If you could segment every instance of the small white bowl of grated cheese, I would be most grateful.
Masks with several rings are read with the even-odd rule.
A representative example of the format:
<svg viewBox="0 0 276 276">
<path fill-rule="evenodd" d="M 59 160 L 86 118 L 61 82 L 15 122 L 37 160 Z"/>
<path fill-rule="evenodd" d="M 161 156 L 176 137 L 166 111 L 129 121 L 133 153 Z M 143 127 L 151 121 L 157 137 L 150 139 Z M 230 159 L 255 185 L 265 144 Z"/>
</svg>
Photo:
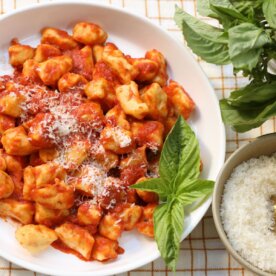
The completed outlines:
<svg viewBox="0 0 276 276">
<path fill-rule="evenodd" d="M 236 260 L 246 268 L 259 275 L 276 275 L 276 172 L 276 133 L 260 136 L 253 141 L 240 148 L 231 155 L 224 165 L 219 174 L 216 183 L 213 196 L 213 203 L 212 207 L 214 220 L 219 236 L 229 252 Z"/>
</svg>

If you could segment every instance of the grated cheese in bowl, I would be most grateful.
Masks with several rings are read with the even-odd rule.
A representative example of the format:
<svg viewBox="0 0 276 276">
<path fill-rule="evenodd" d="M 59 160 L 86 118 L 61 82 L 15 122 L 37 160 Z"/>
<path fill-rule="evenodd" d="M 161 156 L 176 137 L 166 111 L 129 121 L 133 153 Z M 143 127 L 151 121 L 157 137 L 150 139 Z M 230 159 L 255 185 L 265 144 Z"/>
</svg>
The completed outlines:
<svg viewBox="0 0 276 276">
<path fill-rule="evenodd" d="M 252 158 L 236 167 L 225 185 L 220 211 L 221 218 L 224 229 L 233 248 L 245 259 L 254 266 L 259 268 L 265 271 L 276 272 L 276 264 L 275 260 L 276 254 L 276 237 L 274 213 L 273 205 L 275 204 L 270 198 L 276 195 L 276 153 L 271 156 L 265 156 L 263 155 L 258 158 Z"/>
</svg>

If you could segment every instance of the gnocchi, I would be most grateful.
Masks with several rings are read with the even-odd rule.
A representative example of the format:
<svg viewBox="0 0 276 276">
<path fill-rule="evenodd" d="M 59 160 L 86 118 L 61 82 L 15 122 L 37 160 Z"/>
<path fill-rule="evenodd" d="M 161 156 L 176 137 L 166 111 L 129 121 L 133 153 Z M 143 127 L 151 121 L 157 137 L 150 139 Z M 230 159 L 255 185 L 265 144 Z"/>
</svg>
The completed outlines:
<svg viewBox="0 0 276 276">
<path fill-rule="evenodd" d="M 51 229 L 43 225 L 37 225 L 29 224 L 19 227 L 16 232 L 15 236 L 17 240 L 21 245 L 21 246 L 25 248 L 30 252 L 34 254 L 38 253 L 44 250 L 49 246 L 56 240 L 57 240 L 57 235 L 54 230 Z"/>
<path fill-rule="evenodd" d="M 14 188 L 14 184 L 12 179 L 8 174 L 3 171 L 0 171 L 0 199 L 9 197 L 13 192 Z"/>
<path fill-rule="evenodd" d="M 38 254 L 50 246 L 67 253 L 71 253 L 86 261 L 111 261 L 124 252 L 118 241 L 123 232 L 135 229 L 147 237 L 154 237 L 153 213 L 159 202 L 158 194 L 132 189 L 131 185 L 151 177 L 158 177 L 158 163 L 165 138 L 175 123 L 178 115 L 189 118 L 195 108 L 195 104 L 190 96 L 180 84 L 168 78 L 166 60 L 162 53 L 155 49 L 147 51 L 143 57 L 131 57 L 109 41 L 106 31 L 95 23 L 82 21 L 75 24 L 71 35 L 66 31 L 51 27 L 44 28 L 41 32 L 41 40 L 38 46 L 21 45 L 17 40 L 13 40 L 9 49 L 10 64 L 14 67 L 16 74 L 0 77 L 0 217 L 13 219 L 19 223 L 15 236 L 19 243 L 32 254 Z"/>
<path fill-rule="evenodd" d="M 58 236 L 65 245 L 79 253 L 84 259 L 89 260 L 91 255 L 94 243 L 94 239 L 93 237 L 88 231 L 81 227 L 70 223 L 65 223 L 55 229 L 55 231 Z"/>
</svg>

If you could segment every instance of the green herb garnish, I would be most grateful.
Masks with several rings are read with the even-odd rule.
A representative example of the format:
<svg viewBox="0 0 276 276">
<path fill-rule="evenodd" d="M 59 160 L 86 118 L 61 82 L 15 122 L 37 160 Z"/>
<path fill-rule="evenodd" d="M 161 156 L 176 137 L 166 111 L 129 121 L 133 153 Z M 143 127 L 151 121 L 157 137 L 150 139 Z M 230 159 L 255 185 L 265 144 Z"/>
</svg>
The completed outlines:
<svg viewBox="0 0 276 276">
<path fill-rule="evenodd" d="M 219 65 L 232 64 L 234 68 L 234 74 L 241 70 L 244 76 L 249 77 L 250 83 L 245 87 L 231 93 L 230 97 L 220 101 L 221 114 L 224 122 L 232 127 L 239 132 L 244 132 L 259 126 L 272 116 L 276 115 L 276 76 L 268 70 L 269 62 L 276 62 L 276 28 L 276 0 L 198 0 L 198 11 L 201 15 L 210 17 L 217 20 L 222 27 L 218 28 L 214 27 L 194 17 L 177 7 L 174 16 L 175 21 L 181 29 L 189 47 L 199 56 L 205 61 Z"/>
<path fill-rule="evenodd" d="M 212 181 L 199 179 L 200 171 L 200 158 L 199 145 L 195 135 L 190 127 L 180 115 L 175 125 L 167 137 L 163 147 L 160 159 L 159 168 L 160 178 L 155 178 L 144 181 L 131 186 L 131 187 L 147 191 L 152 191 L 158 194 L 160 198 L 160 205 L 155 209 L 154 216 L 154 232 L 158 247 L 162 257 L 166 263 L 168 267 L 175 271 L 177 261 L 179 254 L 179 249 L 181 237 L 184 227 L 184 207 L 191 204 L 200 198 L 206 197 L 212 193 L 214 182 Z"/>
</svg>

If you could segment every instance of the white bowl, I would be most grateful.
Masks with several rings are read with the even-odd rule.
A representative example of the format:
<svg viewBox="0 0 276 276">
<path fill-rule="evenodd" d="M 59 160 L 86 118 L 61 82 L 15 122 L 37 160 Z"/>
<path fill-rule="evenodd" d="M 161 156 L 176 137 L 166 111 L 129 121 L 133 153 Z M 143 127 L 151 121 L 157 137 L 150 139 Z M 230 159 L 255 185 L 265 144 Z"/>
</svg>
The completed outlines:
<svg viewBox="0 0 276 276">
<path fill-rule="evenodd" d="M 190 124 L 195 131 L 200 142 L 202 160 L 204 164 L 203 177 L 210 179 L 215 179 L 220 168 L 224 162 L 225 152 L 225 133 L 221 118 L 217 99 L 213 90 L 199 66 L 185 46 L 173 39 L 168 33 L 145 18 L 128 11 L 109 6 L 79 1 L 69 1 L 37 5 L 10 13 L 0 18 L 0 67 L 3 73 L 8 62 L 7 48 L 11 39 L 16 37 L 23 43 L 34 45 L 38 43 L 40 31 L 43 27 L 49 26 L 66 29 L 71 29 L 74 23 L 84 20 L 94 22 L 102 26 L 109 34 L 109 41 L 113 42 L 124 52 L 137 57 L 144 56 L 145 51 L 154 48 L 160 50 L 166 57 L 171 78 L 181 83 L 190 94 L 197 106 L 195 113 L 190 120 Z M 129 271 L 152 261 L 160 256 L 155 242 L 142 236 L 135 232 L 124 233 L 119 244 L 125 249 L 125 253 L 121 255 L 114 261 L 105 263 L 93 262 L 84 262 L 72 255 L 65 254 L 52 248 L 37 256 L 32 256 L 21 247 L 14 238 L 15 226 L 0 219 L 0 255 L 22 267 L 45 274 L 73 276 L 90 275 L 109 275 Z M 211 203 L 211 197 L 205 203 L 186 217 L 183 239 L 192 231 L 204 215 Z"/>
<path fill-rule="evenodd" d="M 255 266 L 244 258 L 240 253 L 235 250 L 232 244 L 228 238 L 227 234 L 224 229 L 221 216 L 221 208 L 222 200 L 226 184 L 231 175 L 236 167 L 252 158 L 257 158 L 263 155 L 270 156 L 276 152 L 276 133 L 271 133 L 256 138 L 256 139 L 244 145 L 234 152 L 227 160 L 220 171 L 218 177 L 217 177 L 213 195 L 213 200 L 212 207 L 213 215 L 215 226 L 221 240 L 230 254 L 244 267 L 248 270 L 257 275 L 268 276 L 276 276 L 276 273 L 272 273 L 264 271 Z"/>
</svg>

